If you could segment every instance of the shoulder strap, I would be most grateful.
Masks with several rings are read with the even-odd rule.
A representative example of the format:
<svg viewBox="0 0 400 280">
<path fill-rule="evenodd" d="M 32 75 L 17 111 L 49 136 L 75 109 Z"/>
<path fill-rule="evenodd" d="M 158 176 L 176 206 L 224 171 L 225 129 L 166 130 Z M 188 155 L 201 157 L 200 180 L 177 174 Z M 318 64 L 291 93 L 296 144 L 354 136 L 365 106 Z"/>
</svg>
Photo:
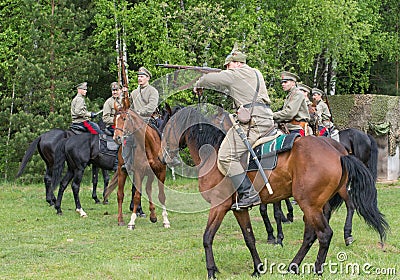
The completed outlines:
<svg viewBox="0 0 400 280">
<path fill-rule="evenodd" d="M 254 96 L 251 104 L 250 115 L 250 120 L 248 124 L 247 137 L 249 136 L 251 125 L 251 120 L 254 107 L 254 104 L 257 98 L 259 90 L 260 84 L 259 78 L 256 70 L 254 70 L 254 71 L 256 75 L 257 80 L 257 84 Z"/>
</svg>

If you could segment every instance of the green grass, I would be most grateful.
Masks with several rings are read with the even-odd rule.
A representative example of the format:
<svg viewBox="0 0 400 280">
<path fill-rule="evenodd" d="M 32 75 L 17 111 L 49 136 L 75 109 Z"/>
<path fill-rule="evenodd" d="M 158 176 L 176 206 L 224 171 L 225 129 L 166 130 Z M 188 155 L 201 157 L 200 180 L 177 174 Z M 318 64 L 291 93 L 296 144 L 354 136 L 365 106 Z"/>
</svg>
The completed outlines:
<svg viewBox="0 0 400 280">
<path fill-rule="evenodd" d="M 206 279 L 207 276 L 202 238 L 208 215 L 207 211 L 183 214 L 178 211 L 168 213 L 171 229 L 163 229 L 161 211 L 157 208 L 158 222 L 153 224 L 147 219 L 137 219 L 135 231 L 130 231 L 117 225 L 117 204 L 115 191 L 111 196 L 109 205 L 96 205 L 91 198 L 90 188 L 86 183 L 81 190 L 81 202 L 89 218 L 81 218 L 74 210 L 74 204 L 70 186 L 65 192 L 62 207 L 64 215 L 60 216 L 56 215 L 55 209 L 48 206 L 45 200 L 43 185 L 20 185 L 12 183 L 2 183 L 0 187 L 0 279 Z M 400 242 L 398 220 L 400 193 L 399 184 L 378 186 L 379 204 L 381 210 L 385 215 L 392 228 L 385 246 L 385 250 L 379 249 L 378 234 L 373 231 L 355 214 L 353 235 L 357 241 L 347 248 L 343 240 L 343 229 L 345 210 L 343 206 L 333 216 L 331 223 L 334 233 L 327 259 L 333 268 L 344 269 L 338 273 L 324 272 L 323 279 L 400 279 L 399 255 L 400 251 Z M 250 275 L 253 270 L 251 258 L 232 213 L 228 213 L 214 241 L 214 252 L 217 265 L 221 272 L 217 275 L 219 279 L 251 279 Z M 268 263 L 268 269 L 274 263 L 287 265 L 295 255 L 301 243 L 303 231 L 302 212 L 295 206 L 295 222 L 284 226 L 285 239 L 283 248 L 266 244 L 267 236 L 258 208 L 251 211 L 252 222 L 257 242 L 257 248 L 261 258 Z M 357 264 L 361 266 L 368 263 L 376 269 L 396 269 L 396 275 L 378 275 L 362 272 L 358 275 L 351 275 L 345 272 L 346 265 Z M 315 275 L 307 273 L 299 275 L 280 275 L 275 265 L 272 270 L 261 277 L 265 279 L 319 279 Z M 317 241 L 303 262 L 311 265 L 316 259 Z M 129 221 L 129 202 L 130 193 L 126 187 L 125 203 L 123 208 L 125 221 Z M 196 183 L 186 180 L 182 188 L 186 191 L 192 190 Z M 348 260 L 338 263 L 337 255 L 345 252 Z M 175 199 L 167 196 L 167 205 Z M 179 188 L 179 183 L 170 187 L 174 189 Z M 147 214 L 147 200 L 143 202 Z"/>
</svg>

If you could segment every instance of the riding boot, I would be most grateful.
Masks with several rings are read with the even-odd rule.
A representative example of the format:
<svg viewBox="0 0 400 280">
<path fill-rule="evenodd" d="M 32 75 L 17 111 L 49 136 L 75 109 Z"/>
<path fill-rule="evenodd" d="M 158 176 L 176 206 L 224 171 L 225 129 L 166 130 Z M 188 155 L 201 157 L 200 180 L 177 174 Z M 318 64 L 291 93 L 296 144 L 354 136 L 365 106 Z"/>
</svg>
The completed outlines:
<svg viewBox="0 0 400 280">
<path fill-rule="evenodd" d="M 134 160 L 136 144 L 132 135 L 131 135 L 127 137 L 125 142 L 123 145 L 122 154 L 123 160 L 124 158 L 124 163 L 121 167 L 122 171 L 129 174 L 132 173 L 133 160 Z"/>
<path fill-rule="evenodd" d="M 245 209 L 253 206 L 260 205 L 261 201 L 257 191 L 253 187 L 252 183 L 246 173 L 240 173 L 242 174 L 235 175 L 230 177 L 234 186 L 238 193 L 238 201 L 232 205 L 231 209 L 236 210 Z"/>
</svg>

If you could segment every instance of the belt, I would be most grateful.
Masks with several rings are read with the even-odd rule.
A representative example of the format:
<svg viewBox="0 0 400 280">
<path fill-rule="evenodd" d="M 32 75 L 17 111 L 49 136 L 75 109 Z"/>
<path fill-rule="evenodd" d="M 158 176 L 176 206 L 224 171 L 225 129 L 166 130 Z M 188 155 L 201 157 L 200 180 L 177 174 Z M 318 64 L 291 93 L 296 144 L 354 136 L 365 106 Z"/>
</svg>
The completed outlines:
<svg viewBox="0 0 400 280">
<path fill-rule="evenodd" d="M 294 119 L 292 119 L 289 123 L 293 124 L 294 125 L 300 125 L 304 130 L 307 122 L 302 120 L 300 121 L 298 121 Z"/>
<path fill-rule="evenodd" d="M 255 106 L 261 106 L 266 108 L 270 108 L 270 105 L 268 104 L 263 103 L 259 102 L 256 102 L 252 105 Z M 251 108 L 252 104 L 253 103 L 251 103 L 243 105 L 244 108 Z"/>
</svg>

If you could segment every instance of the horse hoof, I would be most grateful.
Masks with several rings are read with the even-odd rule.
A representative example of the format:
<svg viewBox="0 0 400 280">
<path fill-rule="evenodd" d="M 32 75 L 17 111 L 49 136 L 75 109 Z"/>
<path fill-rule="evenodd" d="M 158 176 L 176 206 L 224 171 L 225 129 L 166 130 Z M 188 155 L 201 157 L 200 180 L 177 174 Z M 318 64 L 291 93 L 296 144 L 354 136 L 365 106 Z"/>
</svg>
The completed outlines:
<svg viewBox="0 0 400 280">
<path fill-rule="evenodd" d="M 276 244 L 276 240 L 274 239 L 268 239 L 267 242 L 267 244 L 275 245 Z"/>
<path fill-rule="evenodd" d="M 109 203 L 109 201 L 108 200 L 104 200 L 103 203 L 103 205 L 108 205 Z"/>
<path fill-rule="evenodd" d="M 127 226 L 128 230 L 134 230 L 135 229 L 135 225 L 129 225 Z"/>
<path fill-rule="evenodd" d="M 157 218 L 156 217 L 154 218 L 150 217 L 150 221 L 153 223 L 156 223 L 157 222 Z"/>
<path fill-rule="evenodd" d="M 137 217 L 144 218 L 146 218 L 146 214 L 144 213 L 137 213 Z"/>
<path fill-rule="evenodd" d="M 351 245 L 354 241 L 354 238 L 351 236 L 345 239 L 345 241 L 346 246 L 347 246 Z"/>
<path fill-rule="evenodd" d="M 57 212 L 56 214 L 60 216 L 64 215 L 63 214 L 62 212 Z"/>
<path fill-rule="evenodd" d="M 170 228 L 170 223 L 165 223 L 163 224 L 164 228 Z"/>
<path fill-rule="evenodd" d="M 125 222 L 118 222 L 118 226 L 125 226 Z"/>
</svg>

